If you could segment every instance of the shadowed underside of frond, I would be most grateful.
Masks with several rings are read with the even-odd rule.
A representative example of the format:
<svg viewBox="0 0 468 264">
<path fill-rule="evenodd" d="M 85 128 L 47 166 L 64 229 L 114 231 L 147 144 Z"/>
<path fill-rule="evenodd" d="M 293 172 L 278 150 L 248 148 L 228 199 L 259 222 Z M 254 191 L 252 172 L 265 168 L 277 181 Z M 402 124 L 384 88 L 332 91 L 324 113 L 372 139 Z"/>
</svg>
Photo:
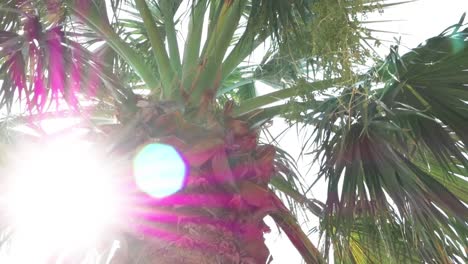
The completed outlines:
<svg viewBox="0 0 468 264">
<path fill-rule="evenodd" d="M 454 27 L 452 33 L 433 38 L 404 56 L 400 57 L 394 48 L 386 61 L 369 74 L 371 78 L 354 87 L 344 89 L 341 95 L 326 100 L 307 118 L 316 125 L 314 142 L 318 148 L 316 157 L 321 163 L 320 175 L 328 179 L 328 196 L 325 209 L 326 214 L 322 222 L 326 253 L 332 245 L 335 258 L 346 263 L 418 263 L 422 261 L 430 263 L 462 263 L 466 256 L 468 229 L 467 187 L 468 163 L 467 155 L 468 103 L 468 57 L 467 32 Z M 372 90 L 371 83 L 385 80 L 385 88 Z"/>
</svg>

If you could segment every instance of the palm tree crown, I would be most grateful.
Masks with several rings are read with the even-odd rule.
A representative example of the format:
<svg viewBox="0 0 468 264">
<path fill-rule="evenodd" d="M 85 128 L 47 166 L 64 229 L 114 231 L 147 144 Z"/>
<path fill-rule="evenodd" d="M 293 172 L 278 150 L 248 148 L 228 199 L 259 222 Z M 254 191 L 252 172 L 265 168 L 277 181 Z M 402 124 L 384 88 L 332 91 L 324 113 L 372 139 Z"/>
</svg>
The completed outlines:
<svg viewBox="0 0 468 264">
<path fill-rule="evenodd" d="M 361 20 L 363 14 L 403 3 L 374 0 L 302 0 L 282 1 L 260 0 L 107 0 L 7 0 L 0 3 L 0 107 L 7 115 L 1 120 L 2 144 L 10 148 L 27 137 L 11 131 L 21 125 L 38 131 L 41 135 L 36 141 L 44 141 L 43 121 L 55 117 L 79 117 L 88 131 L 87 140 L 100 143 L 119 170 L 115 175 L 132 194 L 121 199 L 139 201 L 129 207 L 136 208 L 108 239 L 120 239 L 127 249 L 114 255 L 114 263 L 266 263 L 270 254 L 263 241 L 263 233 L 268 231 L 262 219 L 268 214 L 286 234 L 307 263 L 323 263 L 331 260 L 342 263 L 464 263 L 467 257 L 468 176 L 468 28 L 464 28 L 464 19 L 404 55 L 394 45 L 386 58 L 376 60 L 374 66 L 363 72 L 361 66 L 376 57 L 371 48 L 379 42 Z M 182 155 L 189 172 L 182 189 L 162 199 L 142 190 L 128 174 L 136 153 L 155 142 L 168 145 Z M 276 115 L 314 131 L 303 148 L 311 148 L 314 161 L 321 165 L 318 178 L 327 181 L 327 200 L 322 203 L 306 196 L 308 187 L 295 172 L 294 163 L 286 151 L 260 140 L 259 134 Z M 296 207 L 319 217 L 321 238 L 317 246 L 311 242 L 296 220 Z M 2 220 L 3 236 L 0 245 L 7 244 L 15 232 L 11 222 Z M 266 83 L 277 90 L 259 97 L 255 90 L 257 80 Z M 249 63 L 249 57 L 262 45 L 266 48 L 259 63 Z M 82 257 L 71 254 L 72 264 Z M 140 239 L 142 233 L 150 238 Z"/>
</svg>

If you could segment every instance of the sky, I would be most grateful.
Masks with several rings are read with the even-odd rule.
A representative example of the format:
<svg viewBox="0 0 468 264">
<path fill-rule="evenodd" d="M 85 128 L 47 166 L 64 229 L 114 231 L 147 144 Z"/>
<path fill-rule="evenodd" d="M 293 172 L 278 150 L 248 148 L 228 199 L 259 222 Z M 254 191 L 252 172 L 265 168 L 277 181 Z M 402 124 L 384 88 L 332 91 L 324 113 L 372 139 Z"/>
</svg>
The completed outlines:
<svg viewBox="0 0 468 264">
<path fill-rule="evenodd" d="M 403 52 L 423 42 L 427 39 L 438 35 L 448 27 L 458 22 L 464 12 L 468 12 L 468 0 L 420 0 L 388 8 L 381 14 L 368 14 L 368 21 L 385 20 L 393 20 L 390 22 L 385 22 L 374 24 L 372 28 L 380 30 L 395 32 L 393 33 L 382 33 L 375 36 L 392 42 L 384 42 L 378 50 L 381 56 L 385 56 L 390 46 L 395 44 L 394 39 L 400 39 L 401 46 L 400 51 Z M 285 236 L 280 234 L 274 224 L 270 219 L 266 219 L 267 224 L 271 227 L 272 232 L 266 235 L 266 242 L 273 256 L 273 264 L 288 263 L 302 263 L 302 259 L 296 250 Z M 283 134 L 280 140 L 281 146 L 288 150 L 293 157 L 298 157 L 300 146 L 300 137 L 295 129 L 290 129 L 287 133 Z M 315 178 L 317 171 L 313 169 L 308 173 L 306 173 L 309 168 L 310 157 L 298 160 L 298 165 L 301 172 L 305 178 L 311 181 Z M 324 201 L 326 193 L 325 192 L 326 187 L 322 184 L 312 190 L 312 196 L 317 199 Z M 318 218 L 308 220 L 299 219 L 299 223 L 307 230 L 318 225 Z M 277 119 L 271 129 L 272 133 L 281 133 L 286 126 L 283 120 Z M 267 93 L 273 91 L 269 87 L 257 82 L 257 91 L 261 94 Z M 315 244 L 318 238 L 317 234 L 312 234 L 311 239 Z M 464 21 L 468 23 L 468 16 Z"/>
</svg>

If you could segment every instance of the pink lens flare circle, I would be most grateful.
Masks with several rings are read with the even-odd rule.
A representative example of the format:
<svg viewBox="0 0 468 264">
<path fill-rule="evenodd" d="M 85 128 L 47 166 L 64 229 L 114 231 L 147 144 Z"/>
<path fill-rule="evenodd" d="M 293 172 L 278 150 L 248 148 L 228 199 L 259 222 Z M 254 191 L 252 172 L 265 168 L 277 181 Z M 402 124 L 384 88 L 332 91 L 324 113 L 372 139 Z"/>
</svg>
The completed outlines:
<svg viewBox="0 0 468 264">
<path fill-rule="evenodd" d="M 151 196 L 151 197 L 160 199 L 171 195 L 177 192 L 183 188 L 186 179 L 187 171 L 187 165 L 180 153 L 173 147 L 169 145 L 158 143 L 152 143 L 143 147 L 135 156 L 133 162 L 133 174 L 138 188 L 143 192 Z"/>
</svg>

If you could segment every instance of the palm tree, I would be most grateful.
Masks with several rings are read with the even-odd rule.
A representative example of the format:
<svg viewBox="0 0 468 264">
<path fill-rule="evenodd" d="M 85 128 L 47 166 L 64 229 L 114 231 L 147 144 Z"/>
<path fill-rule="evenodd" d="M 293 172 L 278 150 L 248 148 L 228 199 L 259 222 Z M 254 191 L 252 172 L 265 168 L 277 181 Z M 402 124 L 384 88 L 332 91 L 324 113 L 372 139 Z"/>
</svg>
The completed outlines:
<svg viewBox="0 0 468 264">
<path fill-rule="evenodd" d="M 268 214 L 285 233 L 308 264 L 330 261 L 330 249 L 336 261 L 342 263 L 463 263 L 467 256 L 467 194 L 468 68 L 468 30 L 462 30 L 463 20 L 403 56 L 393 47 L 389 55 L 363 74 L 356 74 L 356 66 L 369 60 L 374 39 L 359 20 L 360 15 L 395 4 L 371 0 L 340 1 L 300 0 L 285 1 L 251 0 L 136 1 L 56 0 L 7 0 L 0 3 L 0 107 L 10 115 L 2 121 L 3 133 L 11 135 L 10 128 L 22 124 L 37 128 L 40 121 L 52 116 L 79 115 L 90 121 L 90 139 L 104 144 L 121 169 L 120 177 L 125 177 L 136 151 L 152 141 L 172 146 L 183 156 L 189 167 L 189 176 L 182 190 L 165 198 L 155 198 L 132 182 L 125 187 L 131 191 L 131 207 L 147 213 L 129 213 L 124 225 L 114 232 L 127 250 L 118 250 L 111 263 L 266 263 L 270 255 L 262 236 L 268 229 L 263 220 Z M 308 199 L 303 182 L 296 176 L 287 153 L 276 146 L 260 142 L 259 133 L 272 118 L 280 115 L 315 130 L 305 147 L 311 147 L 320 166 L 319 178 L 326 179 L 328 195 L 326 203 Z M 317 249 L 297 223 L 294 212 L 297 207 L 320 217 L 321 240 Z M 257 47 L 268 44 L 268 49 L 259 64 L 245 63 Z M 276 88 L 275 92 L 260 96 L 255 93 L 254 81 L 262 81 Z M 7 240 L 12 229 L 5 227 L 2 239 Z"/>
</svg>

